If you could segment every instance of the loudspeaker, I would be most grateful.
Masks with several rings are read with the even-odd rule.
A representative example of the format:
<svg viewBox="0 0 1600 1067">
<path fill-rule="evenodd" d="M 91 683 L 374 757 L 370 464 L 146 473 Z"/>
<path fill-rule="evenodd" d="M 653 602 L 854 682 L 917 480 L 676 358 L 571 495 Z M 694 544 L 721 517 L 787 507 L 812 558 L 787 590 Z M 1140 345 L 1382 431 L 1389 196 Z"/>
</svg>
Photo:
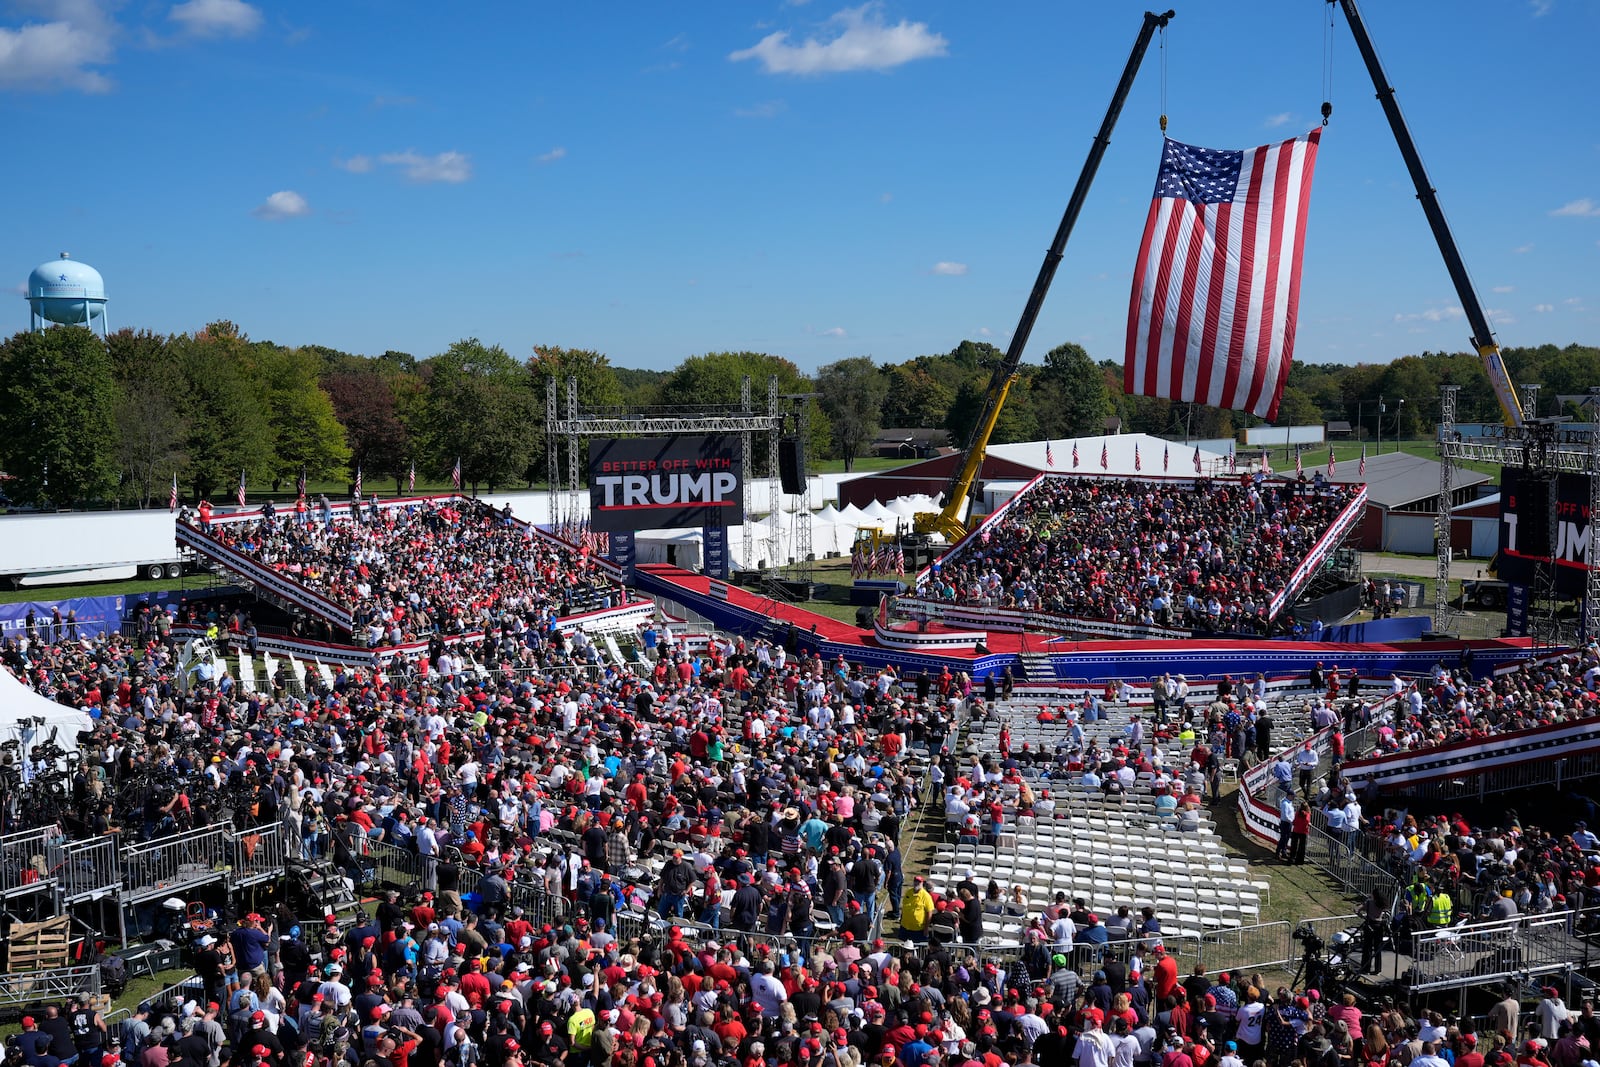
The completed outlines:
<svg viewBox="0 0 1600 1067">
<path fill-rule="evenodd" d="M 1519 493 L 1517 534 L 1518 550 L 1524 556 L 1538 558 L 1548 557 L 1552 550 L 1549 520 L 1551 485 L 1549 480 L 1536 476 L 1523 478 Z"/>
<path fill-rule="evenodd" d="M 803 452 L 801 442 L 797 437 L 780 438 L 778 452 L 780 487 L 785 494 L 799 494 L 805 491 L 806 477 Z"/>
</svg>

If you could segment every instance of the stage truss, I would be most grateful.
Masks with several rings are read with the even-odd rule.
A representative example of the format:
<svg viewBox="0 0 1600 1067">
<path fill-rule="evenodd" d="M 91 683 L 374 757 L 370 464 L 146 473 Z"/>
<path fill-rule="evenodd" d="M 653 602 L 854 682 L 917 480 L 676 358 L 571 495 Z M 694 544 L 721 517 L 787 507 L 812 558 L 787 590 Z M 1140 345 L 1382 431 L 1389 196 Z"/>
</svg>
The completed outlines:
<svg viewBox="0 0 1600 1067">
<path fill-rule="evenodd" d="M 585 446 L 588 438 L 737 434 L 740 438 L 744 498 L 743 561 L 748 568 L 758 556 L 751 514 L 764 506 L 753 499 L 752 480 L 754 449 L 757 435 L 765 435 L 770 488 L 764 505 L 769 517 L 770 534 L 763 539 L 768 568 L 780 566 L 781 497 L 778 476 L 778 452 L 785 419 L 776 375 L 768 378 L 765 411 L 755 408 L 751 376 L 743 376 L 740 400 L 737 406 L 690 409 L 586 409 L 579 405 L 577 377 L 566 379 L 565 416 L 560 413 L 558 382 L 553 379 L 547 383 L 545 425 L 548 496 L 552 527 L 578 527 L 588 516 L 588 507 L 583 479 Z M 809 552 L 811 539 L 810 513 L 807 508 L 795 514 L 795 541 Z"/>
<path fill-rule="evenodd" d="M 1588 426 L 1572 426 L 1559 419 L 1531 419 L 1523 426 L 1484 426 L 1478 436 L 1464 438 L 1456 423 L 1457 385 L 1442 386 L 1438 440 L 1440 456 L 1440 492 L 1436 517 L 1436 576 L 1435 631 L 1448 632 L 1454 613 L 1447 596 L 1451 559 L 1451 499 L 1455 466 L 1464 460 L 1524 468 L 1553 482 L 1559 473 L 1586 474 L 1589 480 L 1590 563 L 1600 562 L 1600 552 L 1593 544 L 1596 516 L 1600 516 L 1600 386 L 1591 386 L 1586 395 L 1560 397 L 1587 410 Z M 1554 610 L 1554 563 L 1557 495 L 1552 484 L 1550 494 L 1551 559 L 1539 567 L 1539 584 L 1533 591 L 1539 613 L 1531 627 L 1536 647 L 1563 644 Z M 1586 636 L 1600 621 L 1600 566 L 1591 566 L 1587 572 L 1581 616 Z M 1537 411 L 1538 385 L 1523 385 L 1523 409 L 1530 413 Z M 1530 617 L 1536 604 L 1529 603 Z"/>
</svg>

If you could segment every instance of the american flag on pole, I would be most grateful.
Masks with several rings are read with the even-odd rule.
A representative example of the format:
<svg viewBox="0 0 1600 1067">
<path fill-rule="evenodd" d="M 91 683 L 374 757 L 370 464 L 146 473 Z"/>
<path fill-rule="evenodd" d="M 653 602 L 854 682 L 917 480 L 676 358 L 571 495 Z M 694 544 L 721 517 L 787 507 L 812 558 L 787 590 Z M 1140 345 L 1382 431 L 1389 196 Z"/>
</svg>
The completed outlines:
<svg viewBox="0 0 1600 1067">
<path fill-rule="evenodd" d="M 1269 453 L 1266 449 L 1261 452 L 1260 468 L 1264 473 L 1271 474 L 1272 470 Z"/>
<path fill-rule="evenodd" d="M 1302 455 L 1297 447 L 1295 454 L 1295 468 L 1297 476 L 1304 474 L 1303 468 Z"/>
<path fill-rule="evenodd" d="M 363 482 L 362 467 L 358 464 L 354 482 L 354 495 L 359 501 L 363 494 Z"/>
<path fill-rule="evenodd" d="M 241 473 L 237 488 L 236 497 L 238 505 L 243 508 L 246 504 L 246 477 L 245 470 L 241 467 Z"/>
<path fill-rule="evenodd" d="M 171 487 L 169 497 L 169 511 L 176 511 L 178 506 L 179 497 L 178 482 L 175 470 L 172 477 Z"/>
<path fill-rule="evenodd" d="M 1363 443 L 1358 469 L 1358 476 L 1364 478 L 1366 474 L 1366 466 L 1367 464 L 1365 446 Z"/>
<path fill-rule="evenodd" d="M 1200 451 L 1196 445 L 1193 452 L 1193 466 L 1196 474 L 1202 474 L 1202 463 Z"/>
<path fill-rule="evenodd" d="M 414 460 L 409 468 L 408 485 L 408 493 L 414 493 L 416 482 L 416 474 Z"/>
<path fill-rule="evenodd" d="M 1135 471 L 1138 472 L 1142 470 L 1142 463 L 1139 445 L 1137 441 L 1135 445 L 1134 464 Z"/>
<path fill-rule="evenodd" d="M 303 464 L 297 477 L 296 488 L 297 497 L 305 497 L 307 490 L 307 475 L 305 466 Z"/>
<path fill-rule="evenodd" d="M 1320 127 L 1305 136 L 1241 151 L 1213 150 L 1167 139 L 1134 273 L 1125 348 L 1125 392 L 1245 411 L 1274 420 L 1294 348 L 1303 245 L 1313 171 L 1320 138 Z"/>
<path fill-rule="evenodd" d="M 1230 445 L 1230 450 L 1228 454 L 1228 458 L 1229 474 L 1237 474 L 1237 457 L 1236 452 Z"/>
<path fill-rule="evenodd" d="M 1335 475 L 1336 460 L 1334 450 L 1330 445 L 1327 466 L 1327 475 L 1331 480 Z"/>
<path fill-rule="evenodd" d="M 461 460 L 458 455 L 452 470 L 452 483 L 455 491 L 459 492 L 461 488 L 462 480 Z"/>
<path fill-rule="evenodd" d="M 897 577 L 903 577 L 906 572 L 906 568 L 903 547 L 897 545 L 895 548 L 895 572 Z"/>
<path fill-rule="evenodd" d="M 1163 454 L 1163 460 L 1162 469 L 1164 473 L 1169 470 L 1170 449 L 1170 445 L 1164 445 Z"/>
<path fill-rule="evenodd" d="M 1047 440 L 1045 452 L 1045 456 L 1048 468 L 1054 468 L 1055 464 L 1053 453 L 1052 443 Z"/>
<path fill-rule="evenodd" d="M 1072 447 L 1072 452 L 1071 463 L 1073 469 L 1078 469 L 1079 465 L 1079 452 L 1077 443 L 1074 440 Z"/>
<path fill-rule="evenodd" d="M 1108 468 L 1108 452 L 1106 443 L 1103 441 L 1100 459 L 1100 465 L 1103 470 Z"/>
</svg>

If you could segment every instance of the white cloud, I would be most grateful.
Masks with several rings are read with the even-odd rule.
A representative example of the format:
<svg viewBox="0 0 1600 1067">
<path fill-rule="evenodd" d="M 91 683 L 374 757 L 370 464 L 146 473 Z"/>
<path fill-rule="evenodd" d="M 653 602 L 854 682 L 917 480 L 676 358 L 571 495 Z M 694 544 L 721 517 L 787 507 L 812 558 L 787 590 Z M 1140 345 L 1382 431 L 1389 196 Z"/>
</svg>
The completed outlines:
<svg viewBox="0 0 1600 1067">
<path fill-rule="evenodd" d="M 767 101 L 745 108 L 736 108 L 733 113 L 736 117 L 756 119 L 772 119 L 786 110 L 786 102 L 780 99 Z"/>
<path fill-rule="evenodd" d="M 1515 291 L 1515 286 L 1511 285 L 1502 285 L 1493 287 L 1492 292 L 1499 294 L 1507 294 Z"/>
<path fill-rule="evenodd" d="M 404 152 L 383 154 L 378 159 L 382 164 L 401 167 L 411 181 L 422 183 L 444 182 L 449 183 L 460 183 L 468 180 L 473 172 L 470 157 L 465 154 L 454 151 L 446 151 L 431 156 L 419 154 L 412 150 Z"/>
<path fill-rule="evenodd" d="M 556 162 L 564 158 L 567 154 L 567 150 L 562 146 L 557 146 L 535 158 L 539 164 L 547 164 Z"/>
<path fill-rule="evenodd" d="M 370 172 L 372 168 L 372 160 L 369 156 L 358 154 L 341 160 L 336 158 L 333 164 L 338 168 L 354 174 L 362 174 Z"/>
<path fill-rule="evenodd" d="M 949 261 L 941 261 L 934 264 L 931 270 L 931 274 L 943 276 L 962 276 L 968 274 L 968 266 L 964 263 Z"/>
<path fill-rule="evenodd" d="M 679 33 L 663 43 L 660 47 L 665 50 L 681 52 L 689 51 L 691 44 L 689 37 L 684 33 Z"/>
<path fill-rule="evenodd" d="M 1398 313 L 1394 315 L 1393 321 L 1398 323 L 1423 321 L 1437 323 L 1458 319 L 1464 317 L 1464 311 L 1458 306 L 1450 306 L 1441 308 L 1430 308 L 1420 312 L 1410 313 Z"/>
<path fill-rule="evenodd" d="M 841 339 L 847 336 L 845 329 L 841 327 L 834 327 L 821 331 L 821 336 Z"/>
<path fill-rule="evenodd" d="M 259 29 L 263 20 L 260 10 L 243 0 L 186 0 L 170 8 L 168 18 L 182 25 L 188 33 L 203 37 L 242 37 L 251 35 Z"/>
<path fill-rule="evenodd" d="M 1537 313 L 1547 313 L 1552 312 L 1555 310 L 1553 305 L 1548 303 L 1542 303 L 1534 305 L 1533 310 Z"/>
<path fill-rule="evenodd" d="M 767 35 L 752 47 L 730 53 L 730 61 L 759 60 L 766 73 L 804 75 L 866 70 L 886 70 L 920 59 L 942 57 L 948 53 L 948 41 L 940 34 L 931 32 L 926 23 L 903 20 L 892 25 L 885 22 L 879 3 L 870 3 L 842 10 L 828 19 L 823 37 L 810 36 L 796 45 L 785 30 Z"/>
<path fill-rule="evenodd" d="M 264 202 L 253 209 L 252 214 L 261 219 L 273 221 L 302 217 L 311 214 L 310 206 L 302 195 L 289 189 L 270 194 Z"/>
<path fill-rule="evenodd" d="M 1538 18 L 1547 15 L 1552 9 L 1554 5 L 1554 0 L 1529 0 L 1529 5 L 1532 10 L 1533 17 Z"/>
<path fill-rule="evenodd" d="M 1506 325 L 1516 323 L 1516 318 L 1507 311 L 1503 309 L 1485 308 L 1485 314 L 1497 325 Z"/>
<path fill-rule="evenodd" d="M 987 327 L 979 327 L 976 331 L 977 334 L 982 337 L 990 337 L 994 335 L 991 329 Z"/>
<path fill-rule="evenodd" d="M 1590 217 L 1600 217 L 1600 204 L 1591 198 L 1586 197 L 1571 201 L 1559 208 L 1550 211 L 1551 216 Z"/>
<path fill-rule="evenodd" d="M 889 204 L 894 198 L 893 194 L 889 192 L 884 192 L 878 197 L 880 204 Z"/>
<path fill-rule="evenodd" d="M 1267 117 L 1263 124 L 1268 128 L 1274 128 L 1281 127 L 1288 124 L 1292 121 L 1293 117 L 1292 113 L 1288 112 L 1281 112 Z"/>
<path fill-rule="evenodd" d="M 112 82 L 104 74 L 90 68 L 110 63 L 114 57 L 115 25 L 99 0 L 68 0 L 48 5 L 35 5 L 50 16 L 50 21 L 25 23 L 19 27 L 0 27 L 0 90 L 49 92 L 67 89 L 90 93 L 102 93 L 112 89 Z"/>
<path fill-rule="evenodd" d="M 1535 246 L 1531 242 L 1511 249 L 1514 254 L 1522 255 L 1531 252 Z"/>
</svg>

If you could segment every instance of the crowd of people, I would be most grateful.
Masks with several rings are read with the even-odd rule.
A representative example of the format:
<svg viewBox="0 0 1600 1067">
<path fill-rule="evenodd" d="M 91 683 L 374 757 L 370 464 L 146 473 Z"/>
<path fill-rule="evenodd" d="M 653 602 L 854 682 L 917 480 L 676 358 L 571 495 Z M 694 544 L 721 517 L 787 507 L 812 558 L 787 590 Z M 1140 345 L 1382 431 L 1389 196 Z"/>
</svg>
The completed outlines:
<svg viewBox="0 0 1600 1067">
<path fill-rule="evenodd" d="M 1004 515 L 958 553 L 946 556 L 924 581 L 923 595 L 970 604 L 1134 625 L 1236 633 L 1268 632 L 1270 603 L 1287 587 L 1292 572 L 1352 498 L 1354 488 L 1342 485 L 1318 487 L 1245 476 L 1238 482 L 1198 480 L 1193 484 L 1049 477 L 1015 500 Z"/>
<path fill-rule="evenodd" d="M 420 506 L 349 518 L 305 514 L 210 526 L 210 535 L 358 609 L 374 644 L 431 639 L 387 669 L 340 668 L 331 682 L 249 688 L 205 671 L 179 686 L 176 638 L 161 620 L 90 639 L 24 633 L 0 645 L 0 662 L 38 691 L 93 716 L 69 775 L 80 831 L 159 840 L 222 820 L 290 826 L 303 856 L 357 868 L 377 849 L 409 858 L 414 884 L 342 923 L 293 914 L 286 903 L 197 940 L 199 989 L 181 1003 L 144 1005 L 113 1027 L 83 1003 L 25 1018 L 18 1047 L 27 1067 L 551 1067 L 1257 1067 L 1502 1067 L 1578 1067 L 1576 1036 L 1600 1040 L 1588 1006 L 1564 1023 L 1510 1012 L 1479 1033 L 1393 1010 L 1365 1017 L 1349 999 L 1269 984 L 1262 976 L 1181 974 L 1153 913 L 1098 917 L 1063 894 L 1028 921 L 1021 951 L 996 957 L 970 950 L 1001 890 L 962 879 L 945 888 L 906 871 L 900 836 L 919 804 L 957 798 L 957 835 L 993 833 L 992 786 L 1024 783 L 1018 767 L 1042 755 L 1002 750 L 963 768 L 947 744 L 963 716 L 985 714 L 996 693 L 959 673 L 905 675 L 829 661 L 779 642 L 712 635 L 704 644 L 652 626 L 640 632 L 641 671 L 590 663 L 584 636 L 555 624 L 568 590 L 605 584 L 587 556 L 534 541 L 491 509 Z M 1255 485 L 1179 494 L 1143 485 L 1053 485 L 976 557 L 945 564 L 941 581 L 1042 611 L 1069 603 L 1191 619 L 1170 597 L 1217 601 L 1219 629 L 1257 610 L 1340 504 L 1338 495 L 1285 497 Z M 1157 767 L 1138 734 L 1041 756 L 1108 793 L 1142 770 L 1164 780 L 1173 809 L 1198 808 L 1220 761 L 1265 752 L 1272 729 L 1259 678 L 1240 683 L 1208 708 L 1190 708 L 1185 679 L 1164 677 L 1151 730 L 1185 743 L 1188 768 Z M 1471 854 L 1478 879 L 1505 867 L 1571 895 L 1600 893 L 1587 830 L 1559 839 L 1522 825 L 1491 832 L 1413 824 L 1395 830 L 1418 870 Z M 1441 674 L 1395 731 L 1445 740 L 1468 707 L 1509 726 L 1592 703 L 1597 661 L 1593 646 L 1569 662 L 1480 685 Z M 247 611 L 188 609 L 218 630 L 248 628 Z M 1028 818 L 1049 815 L 1049 796 L 1018 791 Z M 487 636 L 469 649 L 444 638 L 475 629 Z M 41 768 L 18 753 L 25 781 Z"/>
<path fill-rule="evenodd" d="M 586 550 L 578 554 L 531 534 L 527 526 L 513 521 L 509 509 L 498 511 L 478 501 L 454 499 L 335 510 L 325 504 L 315 511 L 264 509 L 257 518 L 235 522 L 216 521 L 203 512 L 192 517 L 196 526 L 223 545 L 291 579 L 352 612 L 352 637 L 369 647 L 424 640 L 433 634 L 454 635 L 487 628 L 508 613 L 519 615 L 532 627 L 580 607 L 618 604 L 623 593 Z"/>
</svg>

